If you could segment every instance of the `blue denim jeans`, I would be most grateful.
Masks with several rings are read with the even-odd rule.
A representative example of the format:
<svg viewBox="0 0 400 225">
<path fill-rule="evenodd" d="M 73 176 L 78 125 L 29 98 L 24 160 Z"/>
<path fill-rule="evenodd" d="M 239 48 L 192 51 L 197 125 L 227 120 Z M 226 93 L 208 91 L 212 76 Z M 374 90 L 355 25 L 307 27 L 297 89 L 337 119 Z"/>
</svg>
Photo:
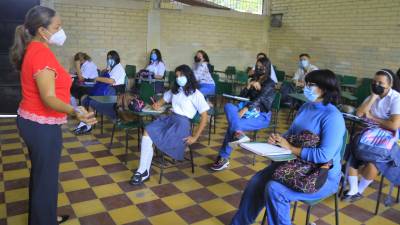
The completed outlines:
<svg viewBox="0 0 400 225">
<path fill-rule="evenodd" d="M 224 108 L 228 124 L 228 129 L 226 132 L 223 144 L 219 152 L 219 156 L 226 159 L 230 157 L 232 150 L 232 148 L 227 144 L 233 140 L 233 136 L 236 131 L 254 131 L 266 128 L 268 127 L 271 119 L 271 112 L 268 113 L 262 112 L 260 114 L 257 118 L 250 118 L 246 119 L 244 118 L 240 118 L 238 113 L 240 109 L 235 105 L 231 103 L 227 103 Z"/>
<path fill-rule="evenodd" d="M 340 179 L 340 176 L 329 176 L 328 179 L 321 189 L 314 193 L 305 193 L 297 192 L 272 179 L 272 175 L 274 171 L 280 164 L 278 163 L 272 163 L 271 165 L 256 173 L 249 181 L 242 196 L 239 208 L 232 220 L 230 225 L 248 225 L 253 223 L 260 212 L 266 206 L 267 214 L 267 220 L 269 225 L 291 225 L 290 208 L 290 201 L 308 200 L 312 201 L 330 196 L 337 191 Z"/>
</svg>

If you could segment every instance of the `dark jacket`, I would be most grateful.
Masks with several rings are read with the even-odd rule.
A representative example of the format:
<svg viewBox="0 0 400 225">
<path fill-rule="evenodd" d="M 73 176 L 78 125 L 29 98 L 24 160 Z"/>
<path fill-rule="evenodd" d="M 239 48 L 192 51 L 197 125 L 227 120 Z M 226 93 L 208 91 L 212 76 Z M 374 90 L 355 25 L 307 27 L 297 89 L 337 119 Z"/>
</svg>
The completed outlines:
<svg viewBox="0 0 400 225">
<path fill-rule="evenodd" d="M 268 78 L 261 83 L 261 90 L 257 91 L 256 89 L 252 87 L 249 89 L 245 88 L 241 90 L 240 96 L 243 97 L 251 99 L 247 106 L 249 108 L 256 108 L 260 110 L 260 112 L 269 112 L 271 109 L 275 96 L 275 83 L 272 79 Z"/>
</svg>

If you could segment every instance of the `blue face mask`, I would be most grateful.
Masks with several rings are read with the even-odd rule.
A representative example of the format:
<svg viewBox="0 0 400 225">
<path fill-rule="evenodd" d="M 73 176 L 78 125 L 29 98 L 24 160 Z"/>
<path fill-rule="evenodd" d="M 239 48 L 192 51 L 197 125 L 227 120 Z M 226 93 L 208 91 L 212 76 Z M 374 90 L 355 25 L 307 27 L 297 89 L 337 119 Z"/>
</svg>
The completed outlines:
<svg viewBox="0 0 400 225">
<path fill-rule="evenodd" d="M 309 67 L 309 65 L 310 65 L 308 60 L 301 60 L 300 63 L 299 62 L 301 68 L 305 69 Z"/>
<path fill-rule="evenodd" d="M 176 78 L 177 84 L 181 87 L 183 87 L 187 84 L 187 80 L 186 76 L 181 76 Z"/>
<path fill-rule="evenodd" d="M 158 60 L 157 54 L 156 53 L 152 53 L 150 57 L 151 61 L 155 61 Z"/>
<path fill-rule="evenodd" d="M 113 67 L 115 63 L 114 59 L 109 59 L 107 60 L 107 64 L 109 67 Z"/>
<path fill-rule="evenodd" d="M 316 92 L 315 89 L 315 87 L 311 87 L 305 86 L 303 90 L 304 91 L 304 95 L 307 99 L 308 100 L 311 102 L 313 102 L 317 100 L 319 96 Z"/>
</svg>

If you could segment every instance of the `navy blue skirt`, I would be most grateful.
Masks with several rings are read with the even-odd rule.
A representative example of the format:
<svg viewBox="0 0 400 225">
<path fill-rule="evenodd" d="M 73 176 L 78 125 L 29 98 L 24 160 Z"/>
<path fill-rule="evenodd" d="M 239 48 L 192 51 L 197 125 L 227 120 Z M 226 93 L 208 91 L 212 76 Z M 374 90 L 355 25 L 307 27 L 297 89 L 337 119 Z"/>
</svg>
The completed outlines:
<svg viewBox="0 0 400 225">
<path fill-rule="evenodd" d="M 184 160 L 184 152 L 187 147 L 183 139 L 191 135 L 190 130 L 190 121 L 187 117 L 173 113 L 174 114 L 159 117 L 158 119 L 146 126 L 146 130 L 153 142 L 159 150 L 165 153 L 171 157 L 178 160 Z"/>
</svg>

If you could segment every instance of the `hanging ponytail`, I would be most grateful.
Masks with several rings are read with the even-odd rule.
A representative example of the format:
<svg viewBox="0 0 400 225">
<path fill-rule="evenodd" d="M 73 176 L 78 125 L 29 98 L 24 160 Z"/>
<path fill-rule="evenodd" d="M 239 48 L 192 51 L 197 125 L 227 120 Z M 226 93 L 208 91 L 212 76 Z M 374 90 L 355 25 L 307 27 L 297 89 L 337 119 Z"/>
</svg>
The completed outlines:
<svg viewBox="0 0 400 225">
<path fill-rule="evenodd" d="M 18 71 L 21 69 L 22 62 L 27 44 L 31 41 L 32 37 L 27 30 L 26 30 L 24 25 L 18 25 L 15 30 L 14 43 L 11 48 L 10 51 L 10 58 L 11 62 Z"/>
<path fill-rule="evenodd" d="M 13 64 L 16 70 L 20 72 L 26 48 L 29 43 L 32 39 L 37 34 L 37 30 L 41 27 L 47 28 L 51 23 L 51 19 L 55 16 L 56 12 L 52 9 L 47 7 L 41 6 L 35 6 L 28 11 L 25 17 L 25 21 L 24 25 L 20 25 L 16 27 L 15 32 L 14 42 L 10 50 L 10 58 L 11 64 Z"/>
</svg>

